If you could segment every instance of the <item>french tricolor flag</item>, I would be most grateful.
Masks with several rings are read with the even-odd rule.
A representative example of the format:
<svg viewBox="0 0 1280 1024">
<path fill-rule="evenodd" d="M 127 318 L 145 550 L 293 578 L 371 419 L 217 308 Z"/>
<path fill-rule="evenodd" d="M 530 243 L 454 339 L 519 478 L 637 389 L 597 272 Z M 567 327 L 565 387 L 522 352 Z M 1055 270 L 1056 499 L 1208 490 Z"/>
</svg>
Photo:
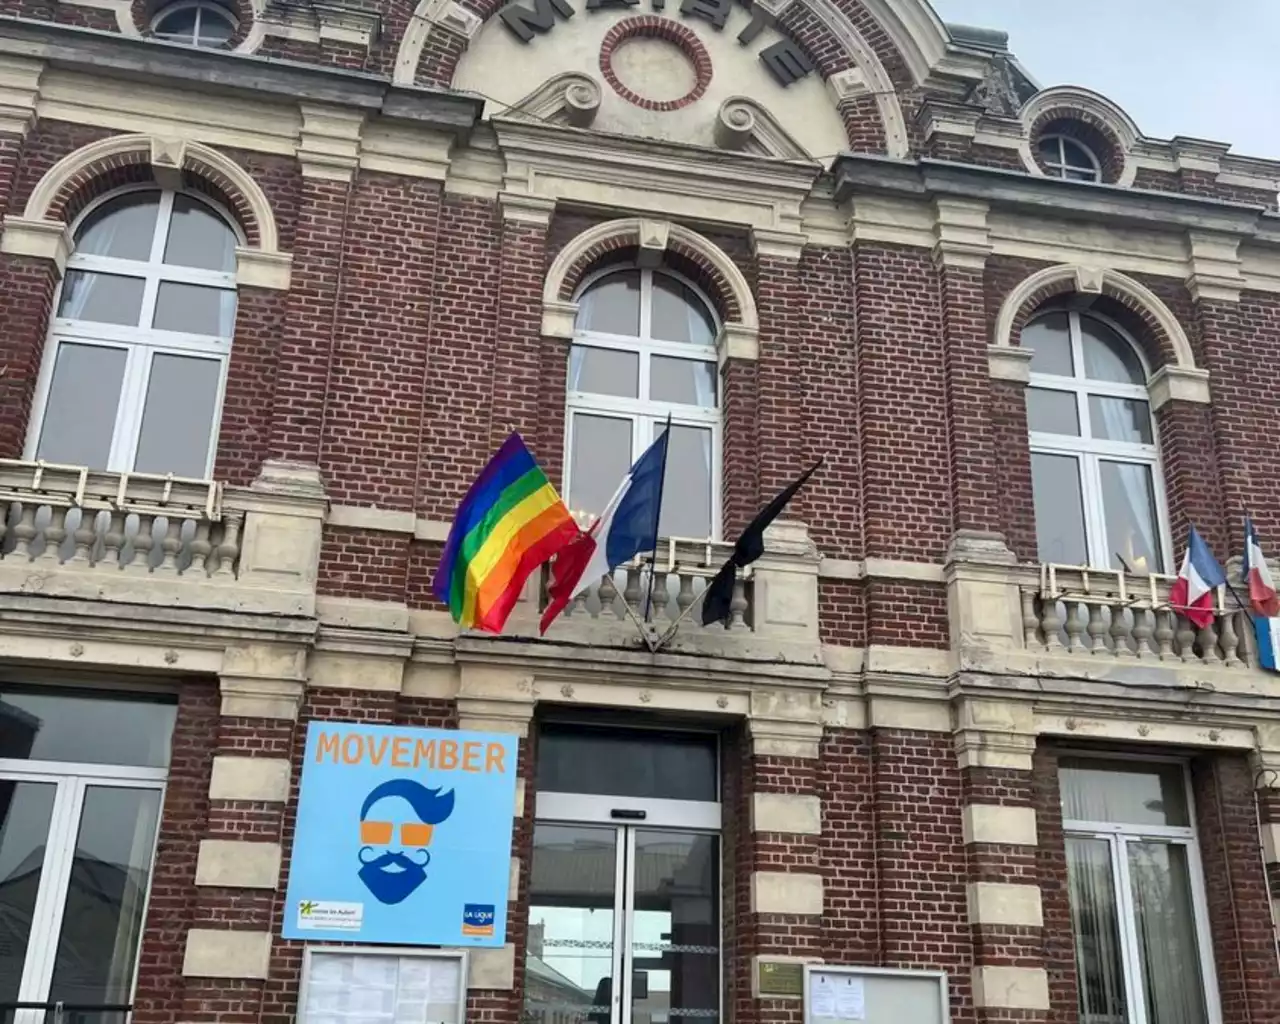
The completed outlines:
<svg viewBox="0 0 1280 1024">
<path fill-rule="evenodd" d="M 585 531 L 558 552 L 552 566 L 552 579 L 548 589 L 549 602 L 541 619 L 540 630 L 543 634 L 568 603 L 605 575 L 643 551 L 656 548 L 670 430 L 668 426 L 633 465 L 599 518 Z"/>
<path fill-rule="evenodd" d="M 1189 534 L 1187 549 L 1179 574 L 1170 591 L 1170 605 L 1198 627 L 1203 628 L 1212 621 L 1214 589 L 1226 583 L 1225 573 L 1193 526 Z"/>
<path fill-rule="evenodd" d="M 1250 603 L 1257 615 L 1267 618 L 1280 617 L 1280 599 L 1259 542 L 1256 530 L 1250 517 L 1245 518 L 1245 543 L 1242 570 L 1248 591 Z"/>
</svg>

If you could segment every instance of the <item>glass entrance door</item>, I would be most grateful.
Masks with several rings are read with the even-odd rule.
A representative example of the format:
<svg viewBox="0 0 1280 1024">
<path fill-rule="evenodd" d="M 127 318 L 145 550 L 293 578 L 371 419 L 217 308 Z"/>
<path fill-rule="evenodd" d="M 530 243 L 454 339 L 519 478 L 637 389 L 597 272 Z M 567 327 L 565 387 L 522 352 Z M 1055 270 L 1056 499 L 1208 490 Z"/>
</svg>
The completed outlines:
<svg viewBox="0 0 1280 1024">
<path fill-rule="evenodd" d="M 721 1000 L 719 838 L 715 833 L 623 825 L 539 823 L 535 827 L 531 874 L 524 1024 L 664 1024 L 718 1019 Z"/>
</svg>

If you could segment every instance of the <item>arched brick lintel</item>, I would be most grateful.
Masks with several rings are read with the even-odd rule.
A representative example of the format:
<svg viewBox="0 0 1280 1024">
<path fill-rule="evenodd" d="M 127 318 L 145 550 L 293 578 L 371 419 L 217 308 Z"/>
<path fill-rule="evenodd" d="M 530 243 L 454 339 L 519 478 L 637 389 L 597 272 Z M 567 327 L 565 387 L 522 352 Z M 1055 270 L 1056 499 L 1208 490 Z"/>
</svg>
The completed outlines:
<svg viewBox="0 0 1280 1024">
<path fill-rule="evenodd" d="M 1193 350 L 1184 329 L 1167 305 L 1141 283 L 1117 271 L 1070 264 L 1064 264 L 1043 269 L 1025 279 L 1006 296 L 997 318 L 993 345 L 998 348 L 1015 347 L 1025 325 L 1039 307 L 1052 298 L 1069 293 L 1104 295 L 1121 304 L 1141 320 L 1146 330 L 1140 339 L 1154 368 L 1172 366 L 1182 369 L 1196 369 Z"/>
</svg>

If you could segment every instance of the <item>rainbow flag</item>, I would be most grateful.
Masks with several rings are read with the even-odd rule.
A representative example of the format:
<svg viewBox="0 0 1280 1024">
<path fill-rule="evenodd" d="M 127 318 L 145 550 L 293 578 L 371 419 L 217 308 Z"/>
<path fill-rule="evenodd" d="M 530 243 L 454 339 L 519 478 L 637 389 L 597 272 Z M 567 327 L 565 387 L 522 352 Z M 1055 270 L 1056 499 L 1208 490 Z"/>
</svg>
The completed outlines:
<svg viewBox="0 0 1280 1024">
<path fill-rule="evenodd" d="M 519 434 L 513 432 L 474 482 L 457 511 L 433 584 L 433 591 L 461 627 L 500 633 L 529 575 L 579 534 L 579 528 L 548 478 L 528 450 Z"/>
</svg>

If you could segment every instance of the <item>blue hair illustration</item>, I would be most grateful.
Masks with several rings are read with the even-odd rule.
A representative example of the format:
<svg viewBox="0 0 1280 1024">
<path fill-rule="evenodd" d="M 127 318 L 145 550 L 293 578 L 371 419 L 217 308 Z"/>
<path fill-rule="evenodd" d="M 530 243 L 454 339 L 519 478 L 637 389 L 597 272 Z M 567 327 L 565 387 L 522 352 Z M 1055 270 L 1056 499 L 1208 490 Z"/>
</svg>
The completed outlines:
<svg viewBox="0 0 1280 1024">
<path fill-rule="evenodd" d="M 359 817 L 364 820 L 373 804 L 386 797 L 400 797 L 408 801 L 421 823 L 434 825 L 446 820 L 454 810 L 455 796 L 454 791 L 443 792 L 439 789 L 430 789 L 410 779 L 399 778 L 386 781 L 373 789 L 364 800 Z"/>
</svg>

